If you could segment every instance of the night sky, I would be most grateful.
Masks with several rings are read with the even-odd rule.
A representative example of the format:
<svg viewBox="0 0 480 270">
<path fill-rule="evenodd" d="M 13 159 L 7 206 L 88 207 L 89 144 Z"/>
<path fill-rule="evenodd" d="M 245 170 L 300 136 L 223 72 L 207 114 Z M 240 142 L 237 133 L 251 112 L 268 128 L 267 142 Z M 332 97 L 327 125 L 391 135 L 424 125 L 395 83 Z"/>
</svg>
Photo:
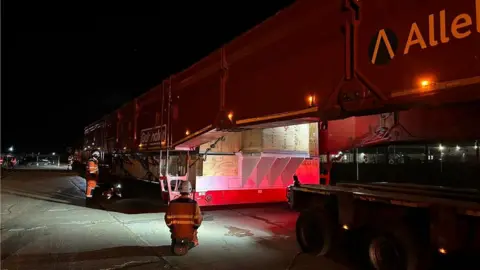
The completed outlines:
<svg viewBox="0 0 480 270">
<path fill-rule="evenodd" d="M 195 1 L 156 1 L 158 5 L 139 4 L 144 1 L 128 1 L 128 5 L 120 6 L 118 1 L 111 1 L 116 5 L 101 6 L 97 4 L 85 5 L 92 2 L 80 2 L 64 1 L 49 5 L 42 1 L 2 1 L 2 77 L 1 102 L 2 118 L 1 126 L 2 152 L 12 145 L 19 151 L 51 151 L 64 152 L 66 147 L 82 142 L 83 127 L 96 120 L 158 84 L 165 78 L 186 68 L 227 42 L 271 16 L 295 0 L 262 1 L 262 5 L 257 1 L 224 1 L 224 5 L 200 5 Z"/>
</svg>

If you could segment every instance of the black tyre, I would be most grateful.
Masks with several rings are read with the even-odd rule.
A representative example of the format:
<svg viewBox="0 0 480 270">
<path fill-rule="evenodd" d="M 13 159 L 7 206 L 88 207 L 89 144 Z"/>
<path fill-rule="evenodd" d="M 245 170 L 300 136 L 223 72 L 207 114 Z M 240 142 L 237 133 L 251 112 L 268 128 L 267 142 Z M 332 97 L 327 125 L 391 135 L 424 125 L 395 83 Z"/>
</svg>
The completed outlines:
<svg viewBox="0 0 480 270">
<path fill-rule="evenodd" d="M 413 236 L 406 228 L 400 227 L 402 228 L 388 229 L 375 235 L 371 240 L 368 249 L 370 262 L 373 268 L 377 270 L 421 270 L 419 262 L 420 256 L 420 248 Z"/>
<path fill-rule="evenodd" d="M 335 223 L 332 216 L 328 214 L 321 209 L 316 209 L 314 210 L 309 210 L 301 212 L 296 223 L 296 231 L 297 241 L 302 251 L 306 253 L 323 256 L 328 254 L 331 250 L 331 249 L 335 234 Z"/>
<path fill-rule="evenodd" d="M 188 245 L 182 244 L 175 244 L 172 248 L 173 255 L 174 254 L 178 256 L 183 256 L 187 254 L 189 249 Z"/>
</svg>

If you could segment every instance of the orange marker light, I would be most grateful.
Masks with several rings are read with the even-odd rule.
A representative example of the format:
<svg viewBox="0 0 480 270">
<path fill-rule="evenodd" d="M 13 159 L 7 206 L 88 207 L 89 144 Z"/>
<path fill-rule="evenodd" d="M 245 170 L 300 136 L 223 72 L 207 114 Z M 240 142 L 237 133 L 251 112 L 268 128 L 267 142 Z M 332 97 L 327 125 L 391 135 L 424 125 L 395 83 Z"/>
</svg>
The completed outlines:
<svg viewBox="0 0 480 270">
<path fill-rule="evenodd" d="M 308 105 L 309 106 L 311 107 L 314 106 L 315 101 L 315 97 L 313 95 L 309 95 L 307 99 Z"/>
<path fill-rule="evenodd" d="M 421 82 L 421 86 L 424 87 L 426 87 L 430 85 L 432 83 L 430 81 L 426 80 L 422 80 Z"/>
</svg>

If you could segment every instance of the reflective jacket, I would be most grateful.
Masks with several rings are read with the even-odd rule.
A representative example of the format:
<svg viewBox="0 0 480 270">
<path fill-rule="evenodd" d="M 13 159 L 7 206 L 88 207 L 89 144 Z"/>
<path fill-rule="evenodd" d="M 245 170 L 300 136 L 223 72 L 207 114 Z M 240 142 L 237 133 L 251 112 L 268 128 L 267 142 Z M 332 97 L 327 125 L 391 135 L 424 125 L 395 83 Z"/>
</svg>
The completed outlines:
<svg viewBox="0 0 480 270">
<path fill-rule="evenodd" d="M 199 228 L 201 224 L 203 219 L 200 208 L 197 202 L 187 197 L 180 197 L 170 202 L 165 215 L 165 220 L 166 224 L 171 230 L 172 234 L 172 238 L 193 240 L 194 231 Z"/>
</svg>

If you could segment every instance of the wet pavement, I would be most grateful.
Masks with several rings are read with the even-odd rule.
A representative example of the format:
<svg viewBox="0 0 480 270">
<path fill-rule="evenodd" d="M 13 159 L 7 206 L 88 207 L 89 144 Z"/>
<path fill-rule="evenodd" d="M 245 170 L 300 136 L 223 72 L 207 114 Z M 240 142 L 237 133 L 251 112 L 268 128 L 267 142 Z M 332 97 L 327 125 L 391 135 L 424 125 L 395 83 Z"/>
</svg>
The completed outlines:
<svg viewBox="0 0 480 270">
<path fill-rule="evenodd" d="M 102 203 L 104 209 L 95 209 L 86 207 L 84 198 L 85 180 L 71 173 L 47 172 L 13 172 L 1 180 L 1 223 L 2 269 L 197 269 L 219 270 L 224 269 L 287 269 L 298 270 L 303 269 L 348 270 L 344 267 L 325 258 L 316 258 L 305 255 L 299 255 L 292 265 L 292 260 L 299 250 L 296 243 L 294 230 L 297 214 L 282 205 L 269 205 L 215 209 L 202 209 L 204 213 L 204 222 L 199 230 L 200 245 L 183 257 L 172 256 L 169 251 L 169 232 L 163 221 L 163 206 L 159 200 L 136 198 Z"/>
</svg>

